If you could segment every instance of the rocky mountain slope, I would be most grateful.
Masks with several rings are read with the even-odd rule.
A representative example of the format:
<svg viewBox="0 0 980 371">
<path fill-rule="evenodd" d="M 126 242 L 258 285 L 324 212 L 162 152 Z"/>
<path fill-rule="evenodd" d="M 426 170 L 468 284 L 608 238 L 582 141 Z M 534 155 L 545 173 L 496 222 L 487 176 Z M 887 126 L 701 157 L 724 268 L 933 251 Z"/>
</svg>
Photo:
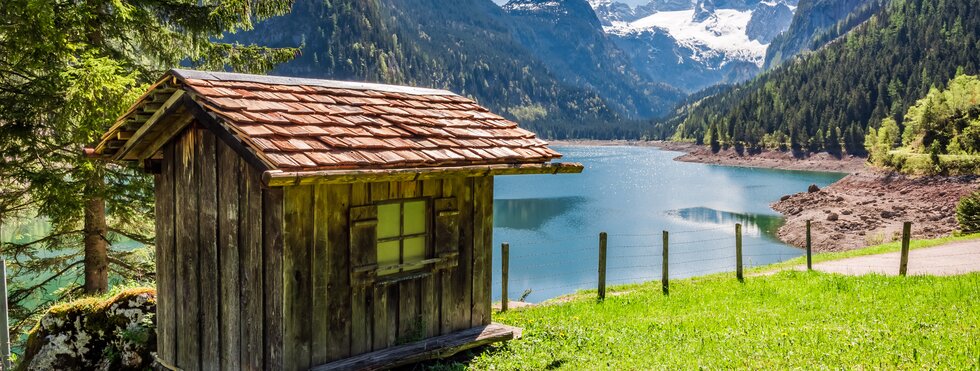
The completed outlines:
<svg viewBox="0 0 980 371">
<path fill-rule="evenodd" d="M 574 86 L 592 89 L 605 98 L 610 105 L 632 118 L 652 117 L 668 111 L 683 95 L 680 91 L 662 83 L 656 83 L 649 77 L 637 72 L 620 49 L 607 37 L 596 14 L 585 0 L 513 0 L 501 6 L 513 22 L 515 39 L 533 53 L 553 74 L 564 82 Z"/>
</svg>

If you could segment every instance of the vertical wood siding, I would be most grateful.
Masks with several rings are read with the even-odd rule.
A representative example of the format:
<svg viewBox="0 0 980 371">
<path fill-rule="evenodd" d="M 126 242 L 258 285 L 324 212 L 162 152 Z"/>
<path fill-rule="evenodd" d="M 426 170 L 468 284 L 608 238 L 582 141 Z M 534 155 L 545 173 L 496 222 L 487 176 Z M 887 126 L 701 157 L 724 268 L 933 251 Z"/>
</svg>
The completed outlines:
<svg viewBox="0 0 980 371">
<path fill-rule="evenodd" d="M 177 345 L 176 365 L 186 371 L 195 371 L 201 368 L 200 326 L 201 322 L 199 299 L 199 243 L 198 226 L 199 214 L 198 195 L 200 167 L 197 160 L 199 148 L 200 131 L 190 130 L 180 138 L 176 153 L 175 165 L 176 235 L 176 281 L 177 293 L 175 298 L 176 305 L 177 329 L 176 333 Z"/>
<path fill-rule="evenodd" d="M 284 370 L 297 370 L 427 337 L 490 323 L 490 286 L 492 222 L 492 178 L 480 177 L 422 181 L 361 183 L 338 185 L 295 186 L 284 188 L 284 293 L 286 310 L 284 325 Z M 382 200 L 420 198 L 430 199 L 430 242 L 428 256 L 436 256 L 441 251 L 458 252 L 455 267 L 436 271 L 432 274 L 391 284 L 358 285 L 363 274 L 351 270 L 376 263 L 376 210 L 373 206 Z M 434 236 L 440 228 L 436 200 L 442 207 L 454 209 L 457 227 L 455 238 L 446 238 L 454 246 L 437 246 L 440 241 Z"/>
<path fill-rule="evenodd" d="M 260 174 L 212 133 L 192 126 L 163 148 L 164 160 L 156 182 L 158 306 L 158 358 L 184 370 L 251 370 L 276 369 L 282 366 L 283 251 L 282 232 L 282 189 L 262 190 Z"/>
<path fill-rule="evenodd" d="M 161 173 L 155 176 L 156 251 L 157 293 L 157 353 L 159 358 L 172 364 L 176 363 L 176 316 L 175 299 L 176 295 L 175 216 L 175 203 L 174 194 L 175 174 L 174 169 L 175 165 L 174 144 L 170 143 L 164 146 Z"/>
<path fill-rule="evenodd" d="M 489 177 L 452 178 L 437 180 L 299 186 L 267 189 L 260 184 L 261 174 L 216 136 L 193 126 L 163 148 L 164 161 L 156 182 L 159 359 L 185 370 L 298 370 L 406 342 L 490 323 L 490 289 L 493 180 Z M 376 263 L 376 202 L 421 197 L 429 199 L 430 241 L 427 252 L 429 257 L 452 256 L 452 264 L 443 264 L 431 274 L 391 284 L 359 284 L 368 273 L 357 269 Z"/>
</svg>

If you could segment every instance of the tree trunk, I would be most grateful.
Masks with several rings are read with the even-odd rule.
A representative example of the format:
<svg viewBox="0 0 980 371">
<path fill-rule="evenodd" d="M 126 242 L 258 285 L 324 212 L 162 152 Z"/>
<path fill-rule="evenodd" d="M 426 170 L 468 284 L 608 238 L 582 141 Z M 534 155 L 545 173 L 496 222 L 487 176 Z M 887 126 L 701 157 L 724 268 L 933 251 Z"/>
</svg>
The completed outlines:
<svg viewBox="0 0 980 371">
<path fill-rule="evenodd" d="M 95 196 L 86 201 L 84 216 L 84 272 L 85 276 L 84 289 L 85 294 L 98 294 L 106 292 L 108 288 L 108 244 L 105 238 L 107 231 L 107 225 L 105 211 L 105 200 L 100 196 Z M 105 181 L 99 177 L 95 177 L 99 179 L 92 182 L 101 184 Z"/>
</svg>

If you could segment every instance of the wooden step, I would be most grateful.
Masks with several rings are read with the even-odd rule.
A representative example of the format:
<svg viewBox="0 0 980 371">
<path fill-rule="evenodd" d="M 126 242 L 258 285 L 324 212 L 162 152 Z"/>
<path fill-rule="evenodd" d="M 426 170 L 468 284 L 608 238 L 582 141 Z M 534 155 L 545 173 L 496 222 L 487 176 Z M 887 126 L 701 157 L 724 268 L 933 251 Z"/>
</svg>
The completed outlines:
<svg viewBox="0 0 980 371">
<path fill-rule="evenodd" d="M 521 328 L 493 323 L 489 325 L 476 327 L 445 335 L 441 335 L 416 342 L 375 351 L 313 367 L 310 371 L 343 370 L 382 370 L 428 360 L 448 357 L 465 350 L 497 342 L 520 338 L 521 334 Z"/>
</svg>

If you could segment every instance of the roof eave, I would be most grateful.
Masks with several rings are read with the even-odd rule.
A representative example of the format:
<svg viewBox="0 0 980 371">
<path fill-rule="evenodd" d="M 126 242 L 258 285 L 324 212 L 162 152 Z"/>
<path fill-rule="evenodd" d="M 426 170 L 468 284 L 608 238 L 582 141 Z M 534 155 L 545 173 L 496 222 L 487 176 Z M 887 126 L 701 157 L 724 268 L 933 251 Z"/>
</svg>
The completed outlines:
<svg viewBox="0 0 980 371">
<path fill-rule="evenodd" d="M 549 163 L 523 163 L 438 167 L 427 167 L 392 169 L 359 169 L 304 171 L 289 171 L 271 170 L 263 173 L 263 182 L 270 187 L 319 184 L 334 184 L 387 181 L 411 181 L 457 177 L 541 174 L 558 174 L 581 173 L 585 167 L 579 163 L 547 162 Z"/>
</svg>

